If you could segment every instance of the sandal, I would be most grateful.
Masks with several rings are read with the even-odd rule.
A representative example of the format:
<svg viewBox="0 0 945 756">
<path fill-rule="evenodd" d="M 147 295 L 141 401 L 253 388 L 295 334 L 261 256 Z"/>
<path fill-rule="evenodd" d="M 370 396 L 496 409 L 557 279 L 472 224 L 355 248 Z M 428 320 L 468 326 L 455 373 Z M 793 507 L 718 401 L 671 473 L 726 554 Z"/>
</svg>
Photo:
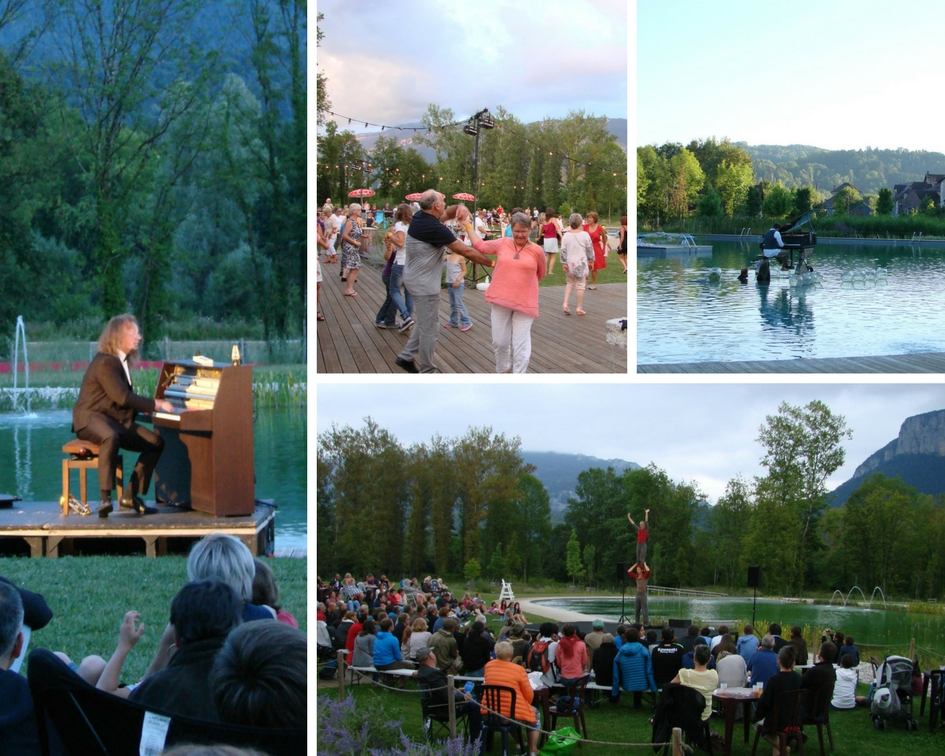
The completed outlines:
<svg viewBox="0 0 945 756">
<path fill-rule="evenodd" d="M 587 314 L 586 311 L 582 310 L 583 309 L 578 309 L 575 313 L 579 316 L 583 316 Z"/>
<path fill-rule="evenodd" d="M 349 292 L 344 292 L 344 296 L 351 297 L 356 297 L 358 296 L 357 292 L 353 291 Z"/>
</svg>

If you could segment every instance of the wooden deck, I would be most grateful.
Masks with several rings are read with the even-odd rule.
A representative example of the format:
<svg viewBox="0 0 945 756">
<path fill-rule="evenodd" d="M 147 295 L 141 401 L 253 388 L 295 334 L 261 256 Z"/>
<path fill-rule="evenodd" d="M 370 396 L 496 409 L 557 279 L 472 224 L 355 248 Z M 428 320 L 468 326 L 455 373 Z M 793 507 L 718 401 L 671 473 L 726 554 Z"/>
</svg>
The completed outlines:
<svg viewBox="0 0 945 756">
<path fill-rule="evenodd" d="M 403 373 L 394 362 L 410 334 L 374 327 L 375 316 L 385 298 L 379 268 L 364 264 L 355 286 L 358 297 L 343 297 L 344 285 L 340 280 L 339 266 L 322 264 L 323 279 L 318 303 L 327 320 L 317 324 L 317 373 Z M 588 316 L 565 316 L 562 311 L 564 287 L 541 287 L 539 295 L 540 317 L 531 325 L 532 351 L 528 373 L 627 373 L 627 352 L 608 344 L 605 337 L 605 321 L 628 315 L 627 284 L 603 284 L 597 290 L 585 292 L 584 307 Z M 495 373 L 494 353 L 491 344 L 491 306 L 486 303 L 482 292 L 466 288 L 464 302 L 473 322 L 473 328 L 466 332 L 441 327 L 449 318 L 448 294 L 443 290 L 440 302 L 440 331 L 437 342 L 435 363 L 440 373 Z M 576 309 L 572 294 L 570 310 Z"/>
<path fill-rule="evenodd" d="M 945 373 L 945 353 L 924 353 L 918 354 L 865 357 L 754 361 L 706 362 L 692 363 L 650 364 L 637 365 L 637 372 L 643 374 L 693 374 L 698 373 L 711 374 L 872 374 L 876 373 L 897 374 Z"/>
<path fill-rule="evenodd" d="M 238 517 L 218 517 L 195 511 L 183 511 L 173 507 L 158 506 L 159 512 L 153 515 L 140 516 L 130 510 L 117 510 L 106 518 L 99 518 L 95 513 L 95 502 L 89 503 L 94 513 L 90 516 L 62 515 L 58 502 L 14 502 L 13 507 L 0 509 L 0 543 L 15 549 L 28 545 L 30 557 L 46 556 L 52 558 L 71 553 L 78 539 L 96 539 L 102 541 L 113 539 L 142 540 L 146 556 L 158 556 L 168 552 L 168 538 L 197 540 L 212 532 L 224 532 L 241 539 L 255 555 L 273 552 L 275 507 L 273 501 L 257 501 L 254 515 Z"/>
</svg>

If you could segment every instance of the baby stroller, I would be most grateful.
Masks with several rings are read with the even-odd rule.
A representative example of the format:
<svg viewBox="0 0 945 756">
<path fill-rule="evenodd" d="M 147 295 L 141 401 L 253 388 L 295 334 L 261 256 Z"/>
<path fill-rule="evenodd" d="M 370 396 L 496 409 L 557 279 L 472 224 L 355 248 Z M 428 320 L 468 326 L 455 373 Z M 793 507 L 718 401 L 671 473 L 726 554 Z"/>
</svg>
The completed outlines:
<svg viewBox="0 0 945 756">
<path fill-rule="evenodd" d="M 888 721 L 905 722 L 908 731 L 918 731 L 918 723 L 912 715 L 912 686 L 913 662 L 904 656 L 888 656 L 880 667 L 873 685 L 871 700 L 871 717 L 877 730 L 885 730 Z"/>
</svg>

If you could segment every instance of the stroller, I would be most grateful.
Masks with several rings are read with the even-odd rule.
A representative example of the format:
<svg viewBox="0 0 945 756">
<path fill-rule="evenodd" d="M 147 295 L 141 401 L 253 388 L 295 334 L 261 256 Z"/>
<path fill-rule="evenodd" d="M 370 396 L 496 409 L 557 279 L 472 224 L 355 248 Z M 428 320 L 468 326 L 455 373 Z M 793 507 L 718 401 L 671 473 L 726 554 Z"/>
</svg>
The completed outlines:
<svg viewBox="0 0 945 756">
<path fill-rule="evenodd" d="M 871 693 L 871 717 L 877 730 L 885 730 L 888 721 L 905 722 L 908 731 L 917 731 L 919 726 L 912 714 L 912 691 L 913 661 L 903 656 L 888 656 L 879 668 Z"/>
</svg>

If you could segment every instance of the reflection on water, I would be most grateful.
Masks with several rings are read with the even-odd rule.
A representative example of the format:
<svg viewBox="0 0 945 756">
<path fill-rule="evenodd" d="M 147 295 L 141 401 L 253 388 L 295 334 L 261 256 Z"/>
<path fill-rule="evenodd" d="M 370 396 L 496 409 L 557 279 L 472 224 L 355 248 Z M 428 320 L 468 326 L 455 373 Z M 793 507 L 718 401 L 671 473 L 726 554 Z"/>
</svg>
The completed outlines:
<svg viewBox="0 0 945 756">
<path fill-rule="evenodd" d="M 822 283 L 804 286 L 789 286 L 789 275 L 773 269 L 770 286 L 757 286 L 752 270 L 748 285 L 737 282 L 739 272 L 757 252 L 757 246 L 742 242 L 714 242 L 711 257 L 688 256 L 674 259 L 637 259 L 637 330 L 638 360 L 640 364 L 707 361 L 792 359 L 802 357 L 836 357 L 901 354 L 945 351 L 945 249 L 821 243 L 810 260 Z M 721 281 L 709 280 L 708 268 L 721 268 Z M 868 275 L 876 269 L 887 271 L 886 277 Z"/>
<path fill-rule="evenodd" d="M 302 411 L 259 411 L 254 428 L 256 491 L 257 498 L 274 499 L 278 507 L 276 518 L 276 548 L 305 548 L 307 529 L 306 504 L 306 413 Z M 26 501 L 58 501 L 61 494 L 61 445 L 71 439 L 71 410 L 52 410 L 30 413 L 0 413 L 0 492 L 14 494 Z M 137 458 L 137 454 L 123 451 L 125 470 L 131 470 Z M 94 472 L 89 489 L 95 491 Z"/>
</svg>

